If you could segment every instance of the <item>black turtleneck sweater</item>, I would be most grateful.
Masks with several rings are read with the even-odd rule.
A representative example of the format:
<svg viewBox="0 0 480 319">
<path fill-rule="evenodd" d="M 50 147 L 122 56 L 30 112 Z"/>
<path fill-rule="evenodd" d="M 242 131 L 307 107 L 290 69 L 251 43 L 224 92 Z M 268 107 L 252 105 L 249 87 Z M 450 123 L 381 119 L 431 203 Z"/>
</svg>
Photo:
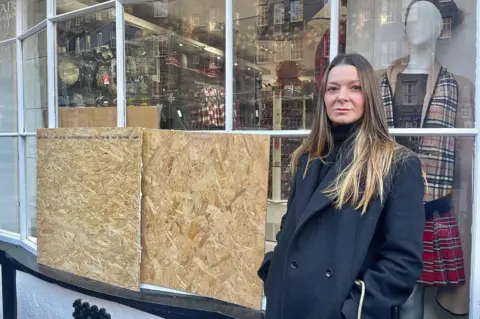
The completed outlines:
<svg viewBox="0 0 480 319">
<path fill-rule="evenodd" d="M 313 188 L 306 191 L 310 193 L 308 196 L 310 200 L 314 195 L 316 190 L 320 184 L 323 179 L 330 169 L 333 169 L 337 162 L 340 149 L 343 153 L 344 149 L 341 148 L 345 141 L 355 132 L 358 125 L 357 123 L 353 123 L 348 125 L 334 125 L 330 122 L 330 128 L 334 142 L 334 145 L 333 149 L 326 159 L 326 163 L 313 167 L 306 173 L 316 175 L 316 180 Z M 320 161 L 318 158 L 316 161 Z"/>
</svg>

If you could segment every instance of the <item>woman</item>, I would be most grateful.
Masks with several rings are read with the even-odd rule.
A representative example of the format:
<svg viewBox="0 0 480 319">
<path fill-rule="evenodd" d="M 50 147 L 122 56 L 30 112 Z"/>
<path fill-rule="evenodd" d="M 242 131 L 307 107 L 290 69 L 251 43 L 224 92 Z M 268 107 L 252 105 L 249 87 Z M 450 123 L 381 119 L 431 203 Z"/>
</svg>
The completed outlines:
<svg viewBox="0 0 480 319">
<path fill-rule="evenodd" d="M 414 153 L 396 143 L 389 135 L 380 94 L 372 67 L 366 59 L 356 54 L 338 55 L 327 69 L 321 88 L 317 113 L 310 136 L 292 155 L 292 183 L 286 213 L 282 220 L 281 230 L 277 235 L 277 245 L 274 251 L 267 254 L 258 274 L 264 280 L 267 300 L 266 319 L 355 319 L 361 314 L 361 319 L 390 319 L 395 308 L 406 301 L 422 271 L 423 233 L 425 218 L 423 201 L 424 183 L 420 161 Z"/>
</svg>

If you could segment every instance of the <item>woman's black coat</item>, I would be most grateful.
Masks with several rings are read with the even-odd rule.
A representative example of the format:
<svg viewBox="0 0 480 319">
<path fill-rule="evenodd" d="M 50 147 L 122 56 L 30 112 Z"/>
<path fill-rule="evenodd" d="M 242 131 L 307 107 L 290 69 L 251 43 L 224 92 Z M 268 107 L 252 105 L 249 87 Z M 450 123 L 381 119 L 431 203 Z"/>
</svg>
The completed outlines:
<svg viewBox="0 0 480 319">
<path fill-rule="evenodd" d="M 307 175 L 303 178 L 306 161 L 305 155 L 300 159 L 290 192 L 286 214 L 282 219 L 281 229 L 277 236 L 277 246 L 273 252 L 267 253 L 258 273 L 264 281 L 265 294 L 267 298 L 266 319 L 356 319 L 361 290 L 353 284 L 356 279 L 362 279 L 367 287 L 363 306 L 362 319 L 391 319 L 393 307 L 401 305 L 407 300 L 422 272 L 423 236 L 425 217 L 423 200 L 424 186 L 420 161 L 412 156 L 393 165 L 389 186 L 386 192 L 384 206 L 378 198 L 371 202 L 365 214 L 361 216 L 360 211 L 348 205 L 336 211 L 331 202 L 322 192 L 334 179 L 342 167 L 329 169 L 319 184 L 317 178 L 325 168 L 319 159 L 311 162 Z"/>
</svg>

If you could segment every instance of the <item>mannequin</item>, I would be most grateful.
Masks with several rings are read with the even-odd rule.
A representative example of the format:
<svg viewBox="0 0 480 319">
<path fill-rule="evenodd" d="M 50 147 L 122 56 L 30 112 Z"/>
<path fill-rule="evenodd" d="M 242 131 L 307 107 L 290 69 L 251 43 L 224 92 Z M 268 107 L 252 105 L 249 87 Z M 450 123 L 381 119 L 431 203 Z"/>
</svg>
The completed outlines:
<svg viewBox="0 0 480 319">
<path fill-rule="evenodd" d="M 467 80 L 453 75 L 435 59 L 436 44 L 442 30 L 442 4 L 433 0 L 413 0 L 406 11 L 405 28 L 406 39 L 410 47 L 410 53 L 407 58 L 395 61 L 382 76 L 382 93 L 386 111 L 387 120 L 390 127 L 415 127 L 438 128 L 467 127 L 460 115 L 467 107 L 473 116 L 473 85 L 466 84 Z M 457 288 L 467 286 L 463 252 L 469 239 L 461 240 L 456 213 L 458 202 L 454 189 L 461 179 L 468 180 L 462 167 L 468 167 L 464 162 L 459 165 L 461 152 L 471 152 L 472 146 L 466 145 L 470 141 L 449 137 L 397 137 L 398 142 L 419 153 L 424 163 L 426 170 L 429 187 L 425 194 L 426 226 L 424 236 L 424 271 L 414 291 L 405 304 L 398 309 L 399 319 L 422 319 L 424 315 L 424 295 L 425 287 L 439 287 L 437 301 L 441 307 L 450 312 L 461 315 L 468 313 L 468 295 L 461 294 L 464 301 L 460 308 L 453 303 L 441 304 L 449 301 L 441 296 L 443 289 L 449 291 L 449 298 L 453 298 L 458 292 Z M 415 10 L 415 15 L 408 15 Z M 453 152 L 454 160 L 450 157 Z"/>
</svg>

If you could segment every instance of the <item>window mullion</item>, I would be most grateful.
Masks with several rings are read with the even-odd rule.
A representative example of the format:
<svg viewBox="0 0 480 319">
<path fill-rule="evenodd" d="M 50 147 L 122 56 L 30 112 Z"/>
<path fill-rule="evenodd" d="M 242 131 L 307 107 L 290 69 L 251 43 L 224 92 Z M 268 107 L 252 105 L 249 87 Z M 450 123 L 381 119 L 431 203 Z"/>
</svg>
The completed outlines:
<svg viewBox="0 0 480 319">
<path fill-rule="evenodd" d="M 233 38 L 233 18 L 234 20 L 233 12 L 234 0 L 225 0 L 225 30 L 225 113 L 225 131 L 233 131 L 233 105 L 234 101 L 233 97 L 234 89 L 233 84 L 234 52 L 233 47 L 234 43 Z"/>
<path fill-rule="evenodd" d="M 331 62 L 338 54 L 339 32 L 339 22 L 340 4 L 340 0 L 331 0 L 330 3 L 331 4 L 330 11 L 330 47 L 329 58 Z"/>
<path fill-rule="evenodd" d="M 126 117 L 126 92 L 125 69 L 125 29 L 124 8 L 122 4 L 118 0 L 115 5 L 116 15 L 116 45 L 117 77 L 116 81 L 117 85 L 117 127 L 126 127 L 128 123 L 127 124 Z"/>
</svg>

